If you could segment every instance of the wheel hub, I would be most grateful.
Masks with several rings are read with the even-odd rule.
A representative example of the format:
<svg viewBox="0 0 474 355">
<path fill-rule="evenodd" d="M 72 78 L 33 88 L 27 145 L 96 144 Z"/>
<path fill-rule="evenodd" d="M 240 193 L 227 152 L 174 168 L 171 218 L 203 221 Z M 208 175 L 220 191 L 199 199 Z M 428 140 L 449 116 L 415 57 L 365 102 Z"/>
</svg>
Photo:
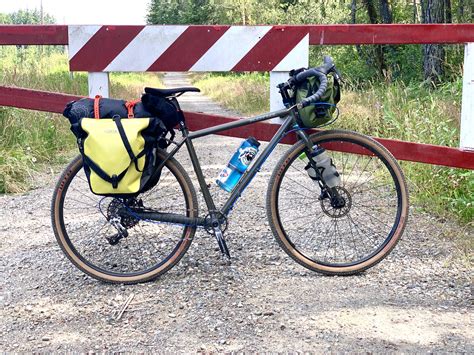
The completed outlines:
<svg viewBox="0 0 474 355">
<path fill-rule="evenodd" d="M 332 197 L 332 198 L 328 196 L 320 201 L 323 212 L 330 217 L 335 218 L 339 218 L 343 217 L 347 215 L 351 209 L 352 205 L 352 198 L 349 192 L 343 187 L 338 186 L 334 188 L 338 191 L 339 196 Z"/>
</svg>

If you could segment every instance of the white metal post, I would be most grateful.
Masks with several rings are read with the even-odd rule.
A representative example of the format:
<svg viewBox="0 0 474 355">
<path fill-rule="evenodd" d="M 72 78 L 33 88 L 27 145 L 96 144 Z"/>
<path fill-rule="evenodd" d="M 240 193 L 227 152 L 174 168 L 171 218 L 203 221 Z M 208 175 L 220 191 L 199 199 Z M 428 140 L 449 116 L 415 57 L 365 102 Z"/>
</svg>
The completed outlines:
<svg viewBox="0 0 474 355">
<path fill-rule="evenodd" d="M 277 85 L 284 82 L 288 80 L 289 74 L 287 71 L 283 72 L 276 71 L 272 71 L 270 74 L 270 111 L 275 111 L 280 109 L 284 107 L 281 96 L 277 87 Z"/>
<path fill-rule="evenodd" d="M 88 75 L 89 97 L 93 98 L 97 95 L 100 95 L 105 98 L 109 98 L 109 74 L 106 72 L 89 72 Z"/>
<path fill-rule="evenodd" d="M 270 73 L 270 110 L 273 111 L 278 110 L 284 107 L 281 96 L 277 87 L 277 85 L 288 80 L 288 75 L 290 70 L 308 66 L 309 60 L 309 35 L 306 35 L 293 49 Z M 276 123 L 282 123 L 281 118 L 275 118 L 270 121 Z"/>
<path fill-rule="evenodd" d="M 460 134 L 460 147 L 463 149 L 470 149 L 474 150 L 474 43 L 469 43 L 465 45 L 464 67 L 463 80 L 462 105 Z"/>
</svg>

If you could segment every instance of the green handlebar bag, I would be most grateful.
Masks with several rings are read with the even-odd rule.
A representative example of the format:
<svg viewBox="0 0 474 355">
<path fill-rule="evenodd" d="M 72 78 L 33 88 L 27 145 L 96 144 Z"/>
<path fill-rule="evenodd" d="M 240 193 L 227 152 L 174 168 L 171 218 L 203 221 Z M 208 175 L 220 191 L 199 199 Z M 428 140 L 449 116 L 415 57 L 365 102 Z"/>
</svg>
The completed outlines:
<svg viewBox="0 0 474 355">
<path fill-rule="evenodd" d="M 298 110 L 299 119 L 298 123 L 304 127 L 313 128 L 323 125 L 329 122 L 333 119 L 333 115 L 336 109 L 336 105 L 340 101 L 341 93 L 339 82 L 330 74 L 327 76 L 328 80 L 327 89 L 318 102 Z M 302 102 L 301 100 L 310 96 L 317 92 L 320 84 L 317 77 L 310 77 L 296 87 L 295 99 L 296 103 Z"/>
</svg>

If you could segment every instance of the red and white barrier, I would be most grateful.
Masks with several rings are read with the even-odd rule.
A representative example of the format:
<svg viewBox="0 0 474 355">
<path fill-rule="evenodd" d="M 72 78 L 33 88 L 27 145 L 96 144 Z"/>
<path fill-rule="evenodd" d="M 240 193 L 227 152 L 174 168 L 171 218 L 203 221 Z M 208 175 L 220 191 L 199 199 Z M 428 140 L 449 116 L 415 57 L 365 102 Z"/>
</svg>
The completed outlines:
<svg viewBox="0 0 474 355">
<path fill-rule="evenodd" d="M 295 62 L 307 62 L 307 58 L 302 60 L 301 56 L 308 57 L 309 35 L 307 28 L 293 27 L 287 28 L 280 26 L 69 26 L 69 54 L 71 71 L 105 72 L 122 71 L 255 71 L 287 71 L 292 69 Z"/>
<path fill-rule="evenodd" d="M 140 72 L 153 71 L 208 71 L 270 71 L 270 106 L 272 111 L 284 107 L 275 85 L 286 80 L 291 69 L 308 66 L 309 38 L 308 27 L 267 26 L 68 26 L 70 71 L 87 71 L 92 73 L 89 80 L 89 95 L 94 96 L 98 94 L 108 98 L 108 75 L 103 73 L 118 71 L 136 71 Z"/>
<path fill-rule="evenodd" d="M 89 71 L 90 95 L 97 93 L 108 94 L 108 71 L 123 69 L 127 71 L 142 70 L 180 70 L 207 71 L 232 70 L 271 71 L 271 86 L 286 80 L 286 73 L 278 75 L 276 70 L 286 70 L 307 65 L 308 40 L 310 45 L 375 44 L 471 43 L 466 45 L 464 68 L 461 132 L 461 149 L 390 140 L 381 140 L 399 159 L 471 169 L 474 167 L 474 81 L 474 24 L 388 24 L 384 25 L 308 25 L 256 26 L 251 28 L 235 26 L 86 26 L 42 25 L 0 25 L 0 45 L 70 45 L 71 69 Z M 74 96 L 4 87 L 0 87 L 0 105 L 56 112 L 60 112 L 63 104 Z M 223 117 L 187 113 L 188 122 L 193 129 L 201 128 L 202 124 L 211 125 L 223 122 Z M 253 134 L 264 141 L 274 125 L 263 123 L 255 126 L 258 130 Z M 238 128 L 228 134 L 244 137 L 250 128 Z M 280 97 L 274 93 L 275 102 L 280 103 Z M 77 37 L 77 42 L 69 43 L 72 36 Z M 287 68 L 285 63 L 295 63 Z M 298 64 L 304 56 L 305 62 Z M 193 117 L 200 121 L 193 122 Z"/>
<path fill-rule="evenodd" d="M 455 148 L 416 143 L 382 138 L 374 138 L 387 147 L 397 159 L 402 160 L 454 167 L 474 170 L 474 151 L 464 150 Z M 62 113 L 67 102 L 81 98 L 77 96 L 59 93 L 55 93 L 21 88 L 7 87 L 0 87 L 0 105 L 50 112 Z M 253 136 L 260 141 L 269 141 L 279 128 L 280 125 L 263 122 L 259 122 L 254 124 L 218 133 L 225 136 L 245 138 Z M 211 126 L 235 121 L 237 119 L 222 116 L 190 112 L 184 112 L 189 129 L 193 131 L 206 128 Z M 296 143 L 296 136 L 292 133 L 283 138 L 280 143 L 291 144 Z"/>
</svg>

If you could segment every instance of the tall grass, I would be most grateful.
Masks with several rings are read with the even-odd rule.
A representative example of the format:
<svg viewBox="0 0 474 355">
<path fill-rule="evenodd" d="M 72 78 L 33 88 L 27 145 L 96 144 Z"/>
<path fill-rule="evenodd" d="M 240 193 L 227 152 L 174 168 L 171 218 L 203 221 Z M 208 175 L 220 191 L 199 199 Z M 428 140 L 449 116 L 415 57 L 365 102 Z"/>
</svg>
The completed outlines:
<svg viewBox="0 0 474 355">
<path fill-rule="evenodd" d="M 353 130 L 374 136 L 447 146 L 458 147 L 459 141 L 460 109 L 462 83 L 460 79 L 455 82 L 447 83 L 434 91 L 422 85 L 407 85 L 400 82 L 385 85 L 377 84 L 366 84 L 363 90 L 349 88 L 344 90 L 340 104 L 341 116 L 330 128 L 341 128 Z M 417 206 L 438 214 L 456 216 L 460 221 L 471 222 L 474 218 L 474 171 L 449 168 L 419 163 L 401 162 L 403 168 L 410 185 L 412 201 Z M 269 95 L 268 90 L 269 84 L 267 76 L 256 82 L 252 77 L 247 81 L 245 76 L 225 75 L 213 74 L 202 78 L 196 77 L 194 84 L 202 89 L 204 93 L 211 96 L 231 108 L 246 114 L 255 114 L 268 110 Z M 229 99 L 234 93 L 238 93 L 239 98 Z M 218 90 L 214 88 L 221 85 L 226 85 Z M 248 96 L 252 97 L 251 101 L 245 101 Z"/>
<path fill-rule="evenodd" d="M 346 92 L 341 104 L 342 115 L 340 121 L 336 122 L 336 126 L 355 130 L 375 136 L 392 138 L 416 142 L 455 147 L 459 147 L 459 140 L 461 80 L 445 84 L 436 91 L 428 90 L 425 86 L 405 85 L 401 83 L 397 83 L 386 86 L 370 86 L 365 92 L 353 91 Z M 417 205 L 441 215 L 451 214 L 456 216 L 461 220 L 467 222 L 474 220 L 474 171 L 449 168 L 425 164 L 402 162 L 402 166 L 411 185 L 412 199 Z"/>
<path fill-rule="evenodd" d="M 42 169 L 45 164 L 55 164 L 63 161 L 75 147 L 75 140 L 69 130 L 69 125 L 67 119 L 60 115 L 5 107 L 0 107 L 0 193 L 8 192 L 13 193 L 26 191 L 34 176 L 36 171 Z M 67 56 L 60 51 L 30 46 L 25 48 L 0 47 L 0 85 L 14 86 L 88 96 L 87 76 L 84 72 L 71 74 L 68 69 Z M 131 99 L 138 98 L 144 86 L 161 86 L 161 82 L 158 76 L 154 74 L 122 73 L 115 73 L 110 76 L 112 97 Z"/>
</svg>

